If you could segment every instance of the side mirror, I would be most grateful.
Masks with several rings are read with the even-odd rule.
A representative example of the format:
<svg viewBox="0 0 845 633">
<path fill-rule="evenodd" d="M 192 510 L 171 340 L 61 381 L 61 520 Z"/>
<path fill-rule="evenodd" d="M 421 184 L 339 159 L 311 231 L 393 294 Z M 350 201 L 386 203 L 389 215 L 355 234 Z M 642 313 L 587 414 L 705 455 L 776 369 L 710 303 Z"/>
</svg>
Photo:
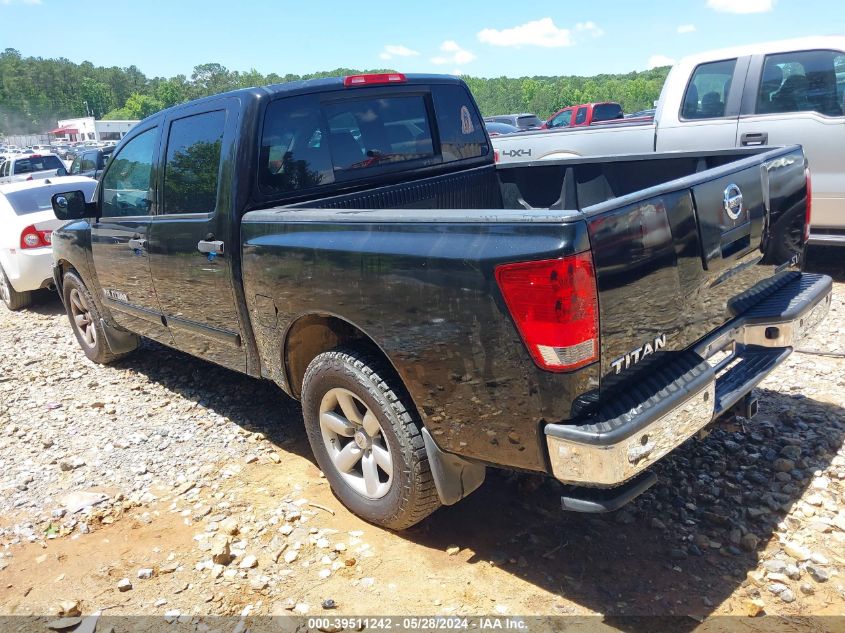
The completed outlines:
<svg viewBox="0 0 845 633">
<path fill-rule="evenodd" d="M 84 193 L 81 191 L 73 191 L 64 193 L 54 194 L 51 199 L 52 207 L 57 218 L 61 220 L 72 220 L 86 218 L 89 214 L 89 208 L 86 202 Z"/>
<path fill-rule="evenodd" d="M 56 175 L 59 176 L 66 176 L 67 172 L 66 168 L 62 167 L 61 167 L 56 170 Z"/>
</svg>

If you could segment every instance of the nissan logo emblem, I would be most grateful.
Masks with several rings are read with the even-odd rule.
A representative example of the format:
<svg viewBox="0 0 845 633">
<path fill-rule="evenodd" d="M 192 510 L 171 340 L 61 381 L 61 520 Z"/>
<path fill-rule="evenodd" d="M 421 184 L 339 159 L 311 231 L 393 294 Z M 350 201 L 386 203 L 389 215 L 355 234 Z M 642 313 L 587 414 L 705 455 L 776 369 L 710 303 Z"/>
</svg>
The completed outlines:
<svg viewBox="0 0 845 633">
<path fill-rule="evenodd" d="M 732 183 L 724 190 L 724 208 L 729 217 L 733 220 L 737 220 L 740 216 L 742 212 L 743 202 L 743 196 L 741 190 L 737 185 Z"/>
</svg>

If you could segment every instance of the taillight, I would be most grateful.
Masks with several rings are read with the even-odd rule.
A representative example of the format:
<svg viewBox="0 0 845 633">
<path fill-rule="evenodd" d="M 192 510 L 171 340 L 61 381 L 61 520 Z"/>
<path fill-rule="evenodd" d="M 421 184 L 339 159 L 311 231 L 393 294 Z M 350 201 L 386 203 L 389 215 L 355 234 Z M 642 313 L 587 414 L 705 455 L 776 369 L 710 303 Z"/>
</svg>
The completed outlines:
<svg viewBox="0 0 845 633">
<path fill-rule="evenodd" d="M 375 73 L 349 76 L 344 77 L 343 82 L 345 87 L 364 85 L 402 83 L 406 82 L 406 76 L 401 73 Z"/>
<path fill-rule="evenodd" d="M 21 235 L 20 244 L 21 249 L 27 249 L 49 247 L 51 246 L 51 230 L 38 230 L 33 224 L 24 229 Z"/>
<path fill-rule="evenodd" d="M 499 151 L 498 149 L 494 149 L 494 163 L 498 163 L 500 160 L 500 156 Z"/>
<path fill-rule="evenodd" d="M 495 267 L 495 276 L 509 311 L 523 340 L 536 364 L 543 369 L 556 372 L 571 371 L 598 360 L 599 348 L 598 302 L 594 268 L 590 251 L 587 251 L 560 259 L 506 264 Z"/>
<path fill-rule="evenodd" d="M 806 194 L 805 220 L 804 233 L 804 243 L 808 242 L 810 234 L 810 227 L 812 208 L 812 182 L 810 168 L 805 168 L 807 196 Z"/>
</svg>

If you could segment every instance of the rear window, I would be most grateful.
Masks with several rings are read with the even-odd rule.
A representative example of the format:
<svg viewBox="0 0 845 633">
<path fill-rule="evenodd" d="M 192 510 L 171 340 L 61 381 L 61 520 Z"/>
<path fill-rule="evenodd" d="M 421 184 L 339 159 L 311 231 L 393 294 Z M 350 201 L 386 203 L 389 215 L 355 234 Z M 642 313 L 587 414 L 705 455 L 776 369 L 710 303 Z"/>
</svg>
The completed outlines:
<svg viewBox="0 0 845 633">
<path fill-rule="evenodd" d="M 488 154 L 489 150 L 482 122 L 478 118 L 475 108 L 470 107 L 469 97 L 465 89 L 458 85 L 437 85 L 432 87 L 432 91 L 441 143 L 441 150 L 444 162 L 480 157 Z"/>
<path fill-rule="evenodd" d="M 621 119 L 624 117 L 621 106 L 617 104 L 599 104 L 594 107 L 593 116 L 593 122 Z"/>
<path fill-rule="evenodd" d="M 335 177 L 346 172 L 371 168 L 393 163 L 412 161 L 434 156 L 433 143 L 423 96 L 398 96 L 387 98 L 356 100 L 345 100 L 332 104 L 324 105 L 323 110 L 329 126 L 328 139 Z"/>
<path fill-rule="evenodd" d="M 259 186 L 266 193 L 285 193 L 412 167 L 429 165 L 441 162 L 447 162 L 486 155 L 489 151 L 483 126 L 466 91 L 459 85 L 432 86 L 432 100 L 440 133 L 440 156 L 437 152 L 427 95 L 406 93 L 368 97 L 365 89 L 338 100 L 320 102 L 320 95 L 304 95 L 280 99 L 269 104 L 265 118 L 260 157 Z"/>
<path fill-rule="evenodd" d="M 65 190 L 65 188 L 49 187 L 39 186 L 0 194 L 0 197 L 4 195 L 10 204 L 16 215 L 20 216 L 43 211 L 52 210 L 51 200 L 51 196 L 55 193 Z M 90 183 L 76 183 L 73 188 L 83 190 L 86 199 L 90 200 L 96 183 L 93 181 Z"/>
<path fill-rule="evenodd" d="M 17 160 L 14 165 L 14 174 L 22 174 L 34 172 L 64 168 L 64 165 L 58 157 L 51 155 L 45 156 L 32 156 Z"/>
</svg>

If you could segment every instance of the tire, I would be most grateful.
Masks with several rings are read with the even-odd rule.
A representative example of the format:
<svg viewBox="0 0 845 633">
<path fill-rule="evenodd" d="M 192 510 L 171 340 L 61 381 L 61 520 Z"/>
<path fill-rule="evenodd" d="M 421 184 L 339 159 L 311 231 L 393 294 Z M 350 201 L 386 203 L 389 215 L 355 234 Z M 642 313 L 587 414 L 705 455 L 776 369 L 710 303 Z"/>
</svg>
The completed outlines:
<svg viewBox="0 0 845 633">
<path fill-rule="evenodd" d="M 2 298 L 3 302 L 10 311 L 16 311 L 21 309 L 30 305 L 32 301 L 32 291 L 19 292 L 15 291 L 8 279 L 4 270 L 0 266 L 0 298 Z"/>
<path fill-rule="evenodd" d="M 101 315 L 88 290 L 84 283 L 74 271 L 69 271 L 64 275 L 63 290 L 63 297 L 66 310 L 71 326 L 78 342 L 84 353 L 91 361 L 101 364 L 108 364 L 126 356 L 131 352 L 116 354 L 111 351 L 107 342 Z"/>
<path fill-rule="evenodd" d="M 339 500 L 351 511 L 366 521 L 394 530 L 410 528 L 439 508 L 440 504 L 421 433 L 422 426 L 400 381 L 384 361 L 363 351 L 352 349 L 338 349 L 318 355 L 309 365 L 304 376 L 302 391 L 303 414 L 309 441 L 318 464 Z M 351 467 L 343 472 L 346 463 Z"/>
</svg>

